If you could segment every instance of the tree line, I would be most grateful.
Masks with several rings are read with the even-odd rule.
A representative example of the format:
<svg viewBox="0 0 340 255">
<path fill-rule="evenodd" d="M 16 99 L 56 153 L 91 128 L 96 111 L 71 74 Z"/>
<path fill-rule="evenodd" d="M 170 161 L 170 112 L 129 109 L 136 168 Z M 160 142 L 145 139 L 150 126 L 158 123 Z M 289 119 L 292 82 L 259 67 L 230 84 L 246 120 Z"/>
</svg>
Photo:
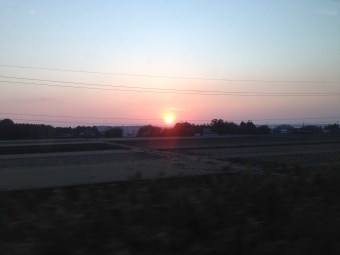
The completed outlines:
<svg viewBox="0 0 340 255">
<path fill-rule="evenodd" d="M 38 124 L 29 124 L 15 123 L 10 119 L 3 119 L 0 123 L 0 140 L 16 140 L 39 139 L 52 139 L 64 137 L 64 138 L 79 137 L 82 133 L 87 132 L 91 134 L 90 136 L 97 137 L 100 135 L 96 126 L 78 126 L 74 128 L 68 127 L 54 127 L 50 125 Z"/>
<path fill-rule="evenodd" d="M 232 122 L 225 121 L 221 119 L 214 119 L 208 124 L 202 124 L 200 125 L 188 123 L 189 122 L 176 123 L 173 128 L 163 128 L 156 126 L 148 125 L 141 127 L 138 133 L 137 137 L 164 137 L 187 136 L 204 135 L 205 130 L 208 130 L 215 134 L 219 135 L 234 134 L 232 135 L 241 134 L 271 134 L 271 129 L 267 125 L 263 125 L 258 127 L 251 121 L 244 122 L 243 121 L 239 124 Z"/>
<path fill-rule="evenodd" d="M 295 128 L 290 125 L 280 125 L 272 129 L 266 125 L 256 126 L 253 122 L 249 120 L 246 122 L 242 121 L 238 124 L 231 122 L 225 121 L 221 119 L 213 119 L 210 123 L 198 125 L 189 123 L 188 122 L 176 123 L 173 128 L 162 128 L 157 126 L 149 125 L 141 127 L 138 133 L 137 137 L 165 137 L 188 136 L 205 135 L 203 130 L 208 130 L 212 133 L 218 135 L 243 135 L 247 134 L 252 135 L 258 134 L 263 135 L 273 133 L 281 133 L 285 130 L 286 133 L 297 134 L 311 134 L 327 132 L 333 133 L 340 132 L 340 129 L 338 124 L 327 125 L 323 127 L 319 126 L 311 125 L 304 126 L 300 128 Z"/>
<path fill-rule="evenodd" d="M 339 124 L 333 124 L 322 127 L 310 125 L 297 129 L 289 125 L 280 125 L 271 130 L 267 125 L 257 126 L 250 120 L 246 122 L 242 121 L 238 124 L 220 119 L 213 119 L 210 123 L 204 124 L 193 124 L 186 122 L 177 123 L 171 128 L 162 128 L 157 126 L 149 125 L 142 126 L 138 132 L 137 137 L 165 137 L 188 136 L 203 135 L 208 130 L 211 134 L 222 135 L 266 134 L 275 133 L 280 133 L 283 129 L 290 133 L 321 133 L 325 131 L 332 133 L 340 132 Z M 50 125 L 38 124 L 29 124 L 15 123 L 10 119 L 3 119 L 0 123 L 0 140 L 16 140 L 39 139 L 73 138 L 87 138 L 104 137 L 111 138 L 123 136 L 123 129 L 120 127 L 113 127 L 106 130 L 103 134 L 99 132 L 97 126 L 78 126 L 73 128 L 69 127 L 54 127 Z"/>
</svg>

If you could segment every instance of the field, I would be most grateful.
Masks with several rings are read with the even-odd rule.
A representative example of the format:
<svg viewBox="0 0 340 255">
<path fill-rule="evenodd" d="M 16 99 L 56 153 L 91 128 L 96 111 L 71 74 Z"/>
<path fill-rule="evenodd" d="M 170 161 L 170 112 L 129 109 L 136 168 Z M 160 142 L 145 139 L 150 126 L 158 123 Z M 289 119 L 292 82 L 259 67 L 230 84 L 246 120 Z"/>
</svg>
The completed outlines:
<svg viewBox="0 0 340 255">
<path fill-rule="evenodd" d="M 282 136 L 246 137 L 159 139 L 116 139 L 99 141 L 104 147 L 111 146 L 111 150 L 87 151 L 85 145 L 80 152 L 72 152 L 50 150 L 44 153 L 29 154 L 20 147 L 24 144 L 15 144 L 22 154 L 0 155 L 0 206 L 0 254 L 227 254 L 340 254 L 338 238 L 340 234 L 340 171 L 340 136 Z M 88 172 L 104 175 L 105 179 L 85 179 Z M 10 177 L 11 172 L 24 175 L 27 182 Z M 43 185 L 41 178 L 47 181 L 48 186 Z M 5 142 L 1 146 L 15 146 Z M 40 178 L 33 178 L 36 173 L 41 174 Z M 10 186 L 4 178 L 13 182 Z M 78 175 L 80 182 L 72 176 Z M 53 178 L 58 180 L 49 183 Z M 64 171 L 70 171 L 69 176 Z"/>
</svg>

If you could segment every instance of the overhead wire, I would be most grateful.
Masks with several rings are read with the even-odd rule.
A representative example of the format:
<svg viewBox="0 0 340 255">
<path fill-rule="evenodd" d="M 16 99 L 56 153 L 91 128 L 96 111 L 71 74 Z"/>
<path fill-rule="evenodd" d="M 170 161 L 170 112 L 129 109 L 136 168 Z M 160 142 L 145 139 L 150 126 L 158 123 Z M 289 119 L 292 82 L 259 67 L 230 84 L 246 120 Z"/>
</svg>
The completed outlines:
<svg viewBox="0 0 340 255">
<path fill-rule="evenodd" d="M 96 126 L 132 126 L 141 126 L 139 125 L 135 125 L 127 124 L 125 125 L 121 124 L 107 123 L 103 123 L 85 122 L 75 122 L 71 121 L 53 120 L 45 120 L 29 119 L 15 118 L 11 120 L 20 121 L 30 121 L 30 122 L 34 121 L 36 122 L 59 123 L 77 124 L 80 125 L 84 124 Z"/>
<path fill-rule="evenodd" d="M 172 76 L 152 75 L 140 74 L 124 73 L 108 72 L 86 71 L 81 70 L 63 69 L 52 68 L 38 67 L 25 66 L 11 65 L 6 65 L 0 64 L 1 67 L 14 68 L 26 69 L 43 70 L 51 71 L 70 72 L 80 73 L 97 74 L 108 75 L 127 76 L 138 77 L 155 78 L 176 79 L 199 80 L 221 81 L 236 82 L 267 82 L 288 83 L 292 82 L 301 83 L 340 83 L 336 81 L 328 81 L 294 80 L 264 80 L 248 79 L 250 80 L 244 79 L 237 79 L 215 78 L 194 77 Z"/>
<path fill-rule="evenodd" d="M 264 96 L 291 97 L 290 96 L 296 97 L 324 96 L 332 97 L 340 95 L 340 93 L 297 93 L 293 94 L 267 93 L 258 92 L 258 94 L 253 94 L 257 92 L 249 92 L 250 94 L 244 94 L 248 92 L 235 92 L 215 93 L 209 93 L 191 92 L 187 92 L 165 91 L 167 92 L 161 91 L 143 90 L 113 89 L 99 88 L 79 86 L 47 84 L 26 82 L 8 81 L 0 80 L 0 83 L 24 84 L 29 85 L 40 86 L 69 88 L 82 89 L 94 90 L 113 91 L 119 91 L 145 93 L 168 94 L 175 94 L 192 95 L 196 95 L 219 96 L 245 96 L 249 97 Z"/>
<path fill-rule="evenodd" d="M 143 126 L 143 124 L 122 124 L 106 123 L 102 123 L 84 122 L 78 122 L 66 121 L 54 120 L 56 121 L 50 120 L 41 120 L 23 119 L 19 118 L 19 119 L 16 118 L 11 120 L 16 121 L 23 121 L 34 122 L 53 123 L 59 123 L 72 124 L 76 124 L 79 126 L 86 124 L 86 125 L 95 126 L 112 126 L 110 127 L 119 126 Z M 331 124 L 335 122 L 312 122 L 310 123 L 304 123 L 305 125 L 320 124 Z M 38 124 L 36 123 L 18 123 L 21 124 Z"/>
<path fill-rule="evenodd" d="M 65 84 L 84 85 L 86 86 L 77 86 L 28 82 L 5 80 L 0 80 L 0 83 L 22 84 L 38 86 L 58 87 L 79 89 L 100 90 L 125 91 L 130 92 L 155 93 L 160 94 L 179 94 L 200 95 L 223 96 L 339 96 L 340 93 L 323 92 L 311 93 L 280 93 L 258 92 L 249 91 L 247 92 L 236 92 L 213 90 L 189 90 L 135 86 L 109 85 L 105 84 L 89 83 L 42 79 L 37 79 L 24 77 L 8 76 L 0 76 L 0 78 L 44 82 L 60 83 Z M 326 82 L 316 81 L 304 81 L 254 80 L 234 80 L 230 79 L 208 78 L 186 77 L 165 76 L 133 74 L 111 73 L 85 71 L 62 69 L 43 68 L 37 67 L 17 66 L 1 65 L 2 67 L 19 68 L 45 70 L 51 71 L 74 72 L 80 73 L 103 74 L 121 75 L 142 77 L 155 78 L 187 79 L 220 81 L 237 82 L 275 82 L 320 83 L 330 83 L 335 84 L 340 82 L 330 81 Z M 1 114 L 5 114 L 27 116 L 52 117 L 82 119 L 86 118 L 90 119 L 117 120 L 152 121 L 160 121 L 164 119 L 149 119 L 127 118 L 110 118 L 90 117 L 68 116 L 41 115 L 35 114 L 0 113 Z M 311 119 L 315 120 L 337 118 L 339 117 L 324 117 L 322 118 L 310 118 L 276 119 L 266 119 L 252 120 L 255 121 L 272 121 L 295 120 L 300 120 Z M 80 123 L 78 122 L 65 121 L 16 119 L 16 120 L 33 121 L 55 122 L 64 123 Z M 210 120 L 184 120 L 187 121 L 197 121 L 195 122 L 212 121 Z M 111 124 L 92 123 L 91 124 L 102 125 L 117 125 L 110 123 Z M 84 124 L 90 124 L 89 122 L 80 122 Z M 232 121 L 243 121 L 241 120 L 229 120 Z M 325 122 L 329 124 L 333 122 Z"/>
<path fill-rule="evenodd" d="M 122 118 L 118 117 L 110 118 L 105 117 L 105 118 L 101 117 L 87 116 L 77 116 L 59 115 L 37 114 L 18 113 L 0 112 L 1 115 L 25 116 L 36 117 L 41 117 L 62 118 L 84 119 L 89 119 L 110 120 L 123 120 L 144 121 L 164 121 L 164 119 L 160 118 L 155 119 L 137 118 Z M 302 118 L 288 118 L 256 119 L 250 119 L 248 120 L 255 121 L 268 121 L 301 120 L 299 121 L 307 120 L 336 119 L 340 119 L 340 117 L 336 117 L 332 116 L 334 117 L 316 117 L 310 118 L 312 117 Z M 186 122 L 190 121 L 195 122 L 208 121 L 212 121 L 211 119 L 207 120 L 208 119 L 178 119 L 178 121 Z M 244 118 L 243 120 L 239 119 L 232 119 L 230 120 L 226 120 L 230 122 L 233 121 L 244 121 Z M 38 121 L 45 121 L 43 120 L 35 120 Z M 21 119 L 24 120 L 28 120 L 26 119 Z M 63 121 L 59 121 L 57 122 L 61 122 Z M 73 123 L 75 122 L 71 122 L 69 123 Z"/>
<path fill-rule="evenodd" d="M 306 95 L 310 96 L 317 95 L 329 95 L 340 94 L 340 93 L 329 93 L 319 92 L 315 93 L 311 92 L 307 93 L 286 93 L 282 92 L 280 93 L 258 92 L 249 92 L 251 91 L 243 92 L 232 91 L 206 90 L 190 90 L 176 89 L 160 88 L 150 87 L 130 86 L 112 85 L 92 83 L 86 83 L 66 81 L 62 81 L 42 79 L 38 79 L 22 77 L 8 76 L 1 76 L 0 74 L 0 78 L 24 80 L 50 82 L 56 83 L 71 84 L 83 85 L 90 86 L 108 87 L 117 88 L 122 88 L 137 89 L 154 90 L 165 91 L 184 92 L 193 93 L 191 92 L 198 93 L 207 93 L 211 96 L 211 93 L 226 94 L 226 95 L 243 94 L 266 95 L 302 95 L 306 96 Z M 13 83 L 13 81 L 9 81 L 7 82 Z M 30 83 L 23 83 L 26 84 L 32 84 Z M 119 91 L 125 91 L 124 89 Z"/>
</svg>

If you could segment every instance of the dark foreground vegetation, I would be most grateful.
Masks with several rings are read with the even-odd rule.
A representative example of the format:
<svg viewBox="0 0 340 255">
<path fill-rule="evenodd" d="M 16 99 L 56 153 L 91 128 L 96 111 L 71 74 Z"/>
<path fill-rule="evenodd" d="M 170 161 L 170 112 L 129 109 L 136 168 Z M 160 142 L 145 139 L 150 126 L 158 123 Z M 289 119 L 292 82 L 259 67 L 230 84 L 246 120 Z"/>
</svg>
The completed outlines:
<svg viewBox="0 0 340 255">
<path fill-rule="evenodd" d="M 304 171 L 296 167 L 287 176 L 280 178 L 271 175 L 257 176 L 250 173 L 239 175 L 226 174 L 141 181 L 136 179 L 129 182 L 108 184 L 0 193 L 0 254 L 269 254 L 340 254 L 339 238 L 340 234 L 340 169 L 312 169 Z"/>
</svg>

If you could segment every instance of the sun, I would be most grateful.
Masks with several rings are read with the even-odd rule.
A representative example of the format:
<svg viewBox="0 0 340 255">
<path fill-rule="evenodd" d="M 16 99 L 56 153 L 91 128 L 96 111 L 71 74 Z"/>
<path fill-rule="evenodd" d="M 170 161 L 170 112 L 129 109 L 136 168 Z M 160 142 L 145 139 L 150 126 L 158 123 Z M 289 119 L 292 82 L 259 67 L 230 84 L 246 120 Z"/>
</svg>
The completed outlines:
<svg viewBox="0 0 340 255">
<path fill-rule="evenodd" d="M 171 124 L 172 124 L 174 120 L 172 116 L 166 116 L 165 121 L 166 123 L 170 125 Z"/>
</svg>

